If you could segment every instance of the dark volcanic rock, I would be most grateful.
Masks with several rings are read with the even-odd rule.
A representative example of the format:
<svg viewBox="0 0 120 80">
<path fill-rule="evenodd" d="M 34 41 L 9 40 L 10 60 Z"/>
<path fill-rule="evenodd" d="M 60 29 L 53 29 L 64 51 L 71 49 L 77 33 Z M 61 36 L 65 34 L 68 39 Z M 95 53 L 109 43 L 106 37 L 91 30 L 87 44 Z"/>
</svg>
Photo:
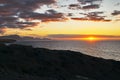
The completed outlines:
<svg viewBox="0 0 120 80">
<path fill-rule="evenodd" d="M 120 80 L 120 62 L 118 61 L 111 60 L 107 60 L 90 56 L 78 52 L 59 50 L 51 50 L 40 48 L 34 48 L 31 46 L 13 45 L 6 46 L 3 44 L 1 44 L 0 47 L 0 80 Z"/>
</svg>

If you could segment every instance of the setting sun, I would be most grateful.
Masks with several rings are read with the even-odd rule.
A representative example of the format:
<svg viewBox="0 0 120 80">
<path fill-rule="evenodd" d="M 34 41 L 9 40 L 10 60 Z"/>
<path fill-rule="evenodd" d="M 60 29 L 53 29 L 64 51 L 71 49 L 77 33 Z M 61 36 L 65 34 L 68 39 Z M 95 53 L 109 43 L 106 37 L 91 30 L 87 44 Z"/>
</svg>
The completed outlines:
<svg viewBox="0 0 120 80">
<path fill-rule="evenodd" d="M 84 38 L 82 39 L 85 40 L 90 41 L 94 41 L 99 40 L 97 37 L 91 36 L 90 37 Z"/>
<path fill-rule="evenodd" d="M 97 39 L 98 38 L 92 37 L 88 37 L 88 40 L 92 41 Z"/>
</svg>

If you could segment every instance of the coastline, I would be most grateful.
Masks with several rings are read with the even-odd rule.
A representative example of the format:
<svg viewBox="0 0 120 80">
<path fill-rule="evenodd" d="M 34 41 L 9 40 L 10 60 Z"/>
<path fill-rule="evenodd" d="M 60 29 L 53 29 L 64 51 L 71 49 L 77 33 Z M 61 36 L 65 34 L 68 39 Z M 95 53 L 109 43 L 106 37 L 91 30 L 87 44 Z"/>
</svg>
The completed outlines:
<svg viewBox="0 0 120 80">
<path fill-rule="evenodd" d="M 31 46 L 27 46 L 12 44 L 7 46 L 3 44 L 0 44 L 0 80 L 25 80 L 23 79 L 28 80 L 120 80 L 119 73 L 120 75 L 120 63 L 119 61 L 103 59 L 102 58 L 98 58 L 86 55 L 79 52 L 70 51 L 66 50 L 51 50 L 43 48 L 34 48 Z"/>
</svg>

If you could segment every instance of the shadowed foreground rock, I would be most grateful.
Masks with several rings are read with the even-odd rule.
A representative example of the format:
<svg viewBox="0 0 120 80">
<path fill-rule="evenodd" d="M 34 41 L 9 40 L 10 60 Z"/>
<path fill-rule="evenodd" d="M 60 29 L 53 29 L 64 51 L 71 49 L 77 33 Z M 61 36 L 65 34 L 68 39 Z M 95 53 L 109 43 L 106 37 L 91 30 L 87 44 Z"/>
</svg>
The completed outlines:
<svg viewBox="0 0 120 80">
<path fill-rule="evenodd" d="M 120 63 L 119 61 L 107 60 L 90 56 L 82 54 L 82 53 L 70 51 L 56 50 L 51 50 L 40 48 L 34 48 L 30 46 L 14 45 L 5 46 L 4 44 L 0 44 L 0 80 L 120 80 Z"/>
<path fill-rule="evenodd" d="M 9 39 L 1 39 L 0 37 L 0 44 L 3 43 L 12 43 L 16 41 L 17 40 Z"/>
</svg>

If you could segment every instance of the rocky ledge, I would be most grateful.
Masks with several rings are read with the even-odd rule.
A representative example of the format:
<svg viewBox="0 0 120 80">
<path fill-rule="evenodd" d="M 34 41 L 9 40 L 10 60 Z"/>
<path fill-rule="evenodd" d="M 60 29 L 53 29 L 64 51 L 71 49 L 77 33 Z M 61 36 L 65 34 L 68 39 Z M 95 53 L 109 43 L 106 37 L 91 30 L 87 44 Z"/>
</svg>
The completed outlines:
<svg viewBox="0 0 120 80">
<path fill-rule="evenodd" d="M 26 46 L 18 45 L 14 44 L 7 46 L 3 44 L 0 44 L 0 80 L 120 80 L 120 62 L 118 61 L 102 59 L 103 58 L 98 58 L 86 55 L 79 52 L 75 52 L 67 50 L 52 50 L 41 48 L 34 48 L 31 46 Z"/>
</svg>

